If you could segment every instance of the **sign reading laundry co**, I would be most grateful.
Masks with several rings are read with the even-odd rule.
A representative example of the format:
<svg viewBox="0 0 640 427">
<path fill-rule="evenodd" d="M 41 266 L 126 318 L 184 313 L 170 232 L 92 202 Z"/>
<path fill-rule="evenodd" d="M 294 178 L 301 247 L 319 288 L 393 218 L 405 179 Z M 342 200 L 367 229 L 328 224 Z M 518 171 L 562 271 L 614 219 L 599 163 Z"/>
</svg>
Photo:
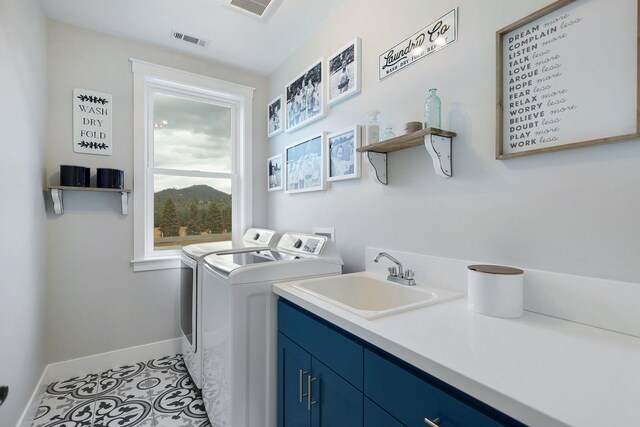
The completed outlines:
<svg viewBox="0 0 640 427">
<path fill-rule="evenodd" d="M 414 63 L 423 58 L 447 46 L 457 40 L 457 9 L 453 9 L 445 15 L 435 21 L 405 40 L 385 52 L 379 56 L 379 78 L 382 80 Z"/>
<path fill-rule="evenodd" d="M 101 93 L 83 89 L 75 88 L 73 92 L 73 144 L 74 152 L 101 155 L 112 155 L 112 96 L 109 94 Z"/>
</svg>

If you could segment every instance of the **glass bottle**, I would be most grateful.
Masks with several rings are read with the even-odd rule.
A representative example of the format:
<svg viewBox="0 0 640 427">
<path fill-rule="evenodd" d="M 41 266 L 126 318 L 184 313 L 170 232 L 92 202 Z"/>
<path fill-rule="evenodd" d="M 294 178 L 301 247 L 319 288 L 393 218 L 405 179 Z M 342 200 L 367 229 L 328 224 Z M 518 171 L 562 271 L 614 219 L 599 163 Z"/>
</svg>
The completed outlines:
<svg viewBox="0 0 640 427">
<path fill-rule="evenodd" d="M 424 114 L 425 122 L 425 129 L 430 127 L 437 128 L 441 128 L 441 102 L 440 98 L 436 94 L 437 89 L 433 88 L 429 90 L 429 95 L 425 102 L 425 110 Z"/>
<path fill-rule="evenodd" d="M 390 139 L 396 137 L 395 132 L 394 134 L 393 129 L 390 125 L 389 127 L 385 128 L 385 132 L 383 134 L 381 139 L 382 141 Z"/>
</svg>

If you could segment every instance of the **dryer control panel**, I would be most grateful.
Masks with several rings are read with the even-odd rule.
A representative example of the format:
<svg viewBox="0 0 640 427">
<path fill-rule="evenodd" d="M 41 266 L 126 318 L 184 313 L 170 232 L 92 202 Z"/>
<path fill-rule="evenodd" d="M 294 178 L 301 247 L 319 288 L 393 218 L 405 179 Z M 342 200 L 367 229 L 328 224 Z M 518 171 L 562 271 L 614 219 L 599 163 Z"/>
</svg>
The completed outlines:
<svg viewBox="0 0 640 427">
<path fill-rule="evenodd" d="M 301 234 L 295 233 L 285 233 L 282 237 L 278 245 L 278 249 L 301 254 L 314 255 L 320 255 L 325 244 L 326 244 L 327 238 L 323 236 Z"/>
</svg>

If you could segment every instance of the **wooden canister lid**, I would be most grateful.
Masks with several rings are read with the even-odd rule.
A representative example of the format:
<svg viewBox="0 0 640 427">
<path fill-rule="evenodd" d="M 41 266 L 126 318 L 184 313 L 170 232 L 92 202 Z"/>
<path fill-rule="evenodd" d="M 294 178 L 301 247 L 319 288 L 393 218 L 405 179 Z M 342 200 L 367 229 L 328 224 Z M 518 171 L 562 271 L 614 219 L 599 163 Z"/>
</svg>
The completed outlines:
<svg viewBox="0 0 640 427">
<path fill-rule="evenodd" d="M 517 275 L 525 273 L 521 269 L 503 266 L 493 265 L 470 265 L 467 269 L 483 273 L 493 274 L 500 275 Z"/>
</svg>

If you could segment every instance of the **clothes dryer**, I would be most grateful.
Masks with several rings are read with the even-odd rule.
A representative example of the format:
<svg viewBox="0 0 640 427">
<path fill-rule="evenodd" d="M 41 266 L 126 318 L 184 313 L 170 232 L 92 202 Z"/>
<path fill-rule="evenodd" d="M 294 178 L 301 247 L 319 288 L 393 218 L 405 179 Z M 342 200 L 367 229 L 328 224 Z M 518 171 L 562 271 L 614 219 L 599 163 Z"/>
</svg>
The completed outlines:
<svg viewBox="0 0 640 427">
<path fill-rule="evenodd" d="M 202 383 L 202 368 L 201 347 L 202 293 L 201 289 L 202 275 L 202 263 L 204 256 L 214 253 L 244 248 L 261 249 L 275 248 L 280 236 L 276 231 L 256 228 L 250 228 L 246 231 L 241 244 L 234 246 L 230 241 L 222 242 L 213 242 L 190 245 L 183 247 L 181 259 L 180 284 L 180 321 L 182 354 L 187 368 L 196 386 L 201 389 Z"/>
</svg>

